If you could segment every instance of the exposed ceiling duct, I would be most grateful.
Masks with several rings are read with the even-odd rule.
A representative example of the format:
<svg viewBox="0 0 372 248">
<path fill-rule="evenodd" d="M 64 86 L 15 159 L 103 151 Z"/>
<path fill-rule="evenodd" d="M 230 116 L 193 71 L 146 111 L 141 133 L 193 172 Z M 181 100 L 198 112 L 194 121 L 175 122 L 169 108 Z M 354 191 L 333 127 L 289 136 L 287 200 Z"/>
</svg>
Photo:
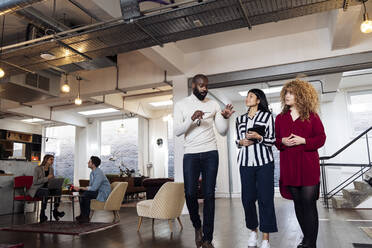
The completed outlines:
<svg viewBox="0 0 372 248">
<path fill-rule="evenodd" d="M 13 12 L 39 2 L 43 1 L 45 0 L 4 0 L 0 1 L 0 15 L 2 15 Z"/>
<path fill-rule="evenodd" d="M 125 21 L 122 17 L 69 30 L 30 41 L 4 47 L 2 56 L 3 60 L 16 64 L 22 63 L 22 67 L 34 71 L 47 69 L 52 66 L 59 67 L 88 60 L 87 56 L 92 59 L 115 55 L 139 49 L 220 32 L 263 24 L 331 10 L 344 7 L 344 0 L 251 0 L 205 0 L 201 3 L 197 0 L 187 0 L 179 3 L 169 5 L 149 11 L 142 12 L 140 17 Z M 55 59 L 47 61 L 40 58 L 39 53 L 47 51 L 55 55 Z M 24 73 L 19 68 L 3 65 L 9 74 Z M 66 48 L 60 42 L 81 53 L 66 52 Z M 350 1 L 349 6 L 361 4 L 357 1 Z"/>
<path fill-rule="evenodd" d="M 24 18 L 31 23 L 45 30 L 50 29 L 54 31 L 55 32 L 60 32 L 65 31 L 70 29 L 69 27 L 58 21 L 52 18 L 45 15 L 36 9 L 32 7 L 31 7 L 26 8 L 21 10 L 18 10 L 15 14 Z"/>
<path fill-rule="evenodd" d="M 29 22 L 41 29 L 42 29 L 45 34 L 51 34 L 71 30 L 71 28 L 56 20 L 50 17 L 45 15 L 36 9 L 32 7 L 28 7 L 21 10 L 16 11 L 14 14 L 22 18 L 24 18 Z M 91 59 L 76 63 L 67 64 L 70 66 L 62 66 L 58 67 L 54 66 L 50 66 L 50 69 L 53 69 L 59 73 L 63 72 L 68 73 L 75 71 L 82 70 L 89 70 L 107 67 L 115 65 L 114 61 L 106 57 L 101 58 Z M 63 48 L 63 46 L 71 51 L 74 51 L 74 49 L 67 46 L 64 43 L 60 42 L 60 44 Z M 31 37 L 28 33 L 26 37 Z M 40 53 L 44 53 L 44 51 Z M 55 55 L 51 53 L 53 56 Z"/>
</svg>

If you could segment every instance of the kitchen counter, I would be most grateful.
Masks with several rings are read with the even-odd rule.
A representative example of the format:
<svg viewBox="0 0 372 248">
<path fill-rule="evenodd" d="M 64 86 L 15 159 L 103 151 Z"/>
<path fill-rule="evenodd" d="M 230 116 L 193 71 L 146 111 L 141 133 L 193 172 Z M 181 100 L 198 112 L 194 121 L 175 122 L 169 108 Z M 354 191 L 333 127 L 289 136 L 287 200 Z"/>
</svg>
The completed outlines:
<svg viewBox="0 0 372 248">
<path fill-rule="evenodd" d="M 0 193 L 1 197 L 0 210 L 0 215 L 8 214 L 12 214 L 13 195 L 13 191 L 14 177 L 26 175 L 27 176 L 32 176 L 34 171 L 34 167 L 38 165 L 35 163 L 25 161 L 5 160 L 0 160 L 0 170 L 4 170 L 6 174 L 0 174 Z M 23 208 L 22 202 L 16 202 L 15 208 L 17 212 L 21 212 Z"/>
</svg>

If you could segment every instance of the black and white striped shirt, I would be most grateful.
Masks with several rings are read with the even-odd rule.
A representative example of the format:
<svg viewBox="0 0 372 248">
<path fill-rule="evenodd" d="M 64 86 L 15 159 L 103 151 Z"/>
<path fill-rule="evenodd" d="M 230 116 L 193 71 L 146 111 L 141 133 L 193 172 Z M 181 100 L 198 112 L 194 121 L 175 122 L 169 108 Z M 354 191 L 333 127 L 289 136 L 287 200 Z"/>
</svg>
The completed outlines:
<svg viewBox="0 0 372 248">
<path fill-rule="evenodd" d="M 272 146 L 274 145 L 275 141 L 275 130 L 274 119 L 271 113 L 267 112 L 257 111 L 254 117 L 250 120 L 247 113 L 236 118 L 236 126 L 237 138 L 236 143 L 239 150 L 237 161 L 239 166 L 261 166 L 274 161 L 272 150 Z M 246 137 L 246 133 L 248 129 L 254 126 L 254 125 L 265 126 L 265 134 L 262 140 L 254 143 L 253 145 L 248 146 L 240 146 L 238 142 Z"/>
</svg>

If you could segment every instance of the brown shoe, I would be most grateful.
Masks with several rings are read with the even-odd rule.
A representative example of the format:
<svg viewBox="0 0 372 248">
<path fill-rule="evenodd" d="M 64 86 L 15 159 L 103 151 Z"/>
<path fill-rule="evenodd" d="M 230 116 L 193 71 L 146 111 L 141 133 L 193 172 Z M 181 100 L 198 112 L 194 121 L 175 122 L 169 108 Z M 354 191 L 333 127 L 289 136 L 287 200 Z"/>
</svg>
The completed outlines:
<svg viewBox="0 0 372 248">
<path fill-rule="evenodd" d="M 202 248 L 214 248 L 213 244 L 209 241 L 204 241 L 202 245 Z"/>
<path fill-rule="evenodd" d="M 197 248 L 200 248 L 201 247 L 203 242 L 202 239 L 202 230 L 200 227 L 199 229 L 195 229 L 195 243 Z"/>
</svg>

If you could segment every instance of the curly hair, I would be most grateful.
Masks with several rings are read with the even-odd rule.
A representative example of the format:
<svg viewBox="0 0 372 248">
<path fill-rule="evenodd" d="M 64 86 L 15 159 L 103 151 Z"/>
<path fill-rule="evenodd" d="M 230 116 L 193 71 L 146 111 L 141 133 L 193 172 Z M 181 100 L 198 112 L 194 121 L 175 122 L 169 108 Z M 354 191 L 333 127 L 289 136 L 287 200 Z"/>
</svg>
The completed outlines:
<svg viewBox="0 0 372 248">
<path fill-rule="evenodd" d="M 285 96 L 287 92 L 291 92 L 295 98 L 295 106 L 299 112 L 300 118 L 302 121 L 310 118 L 310 113 L 317 113 L 319 106 L 318 94 L 314 87 L 309 83 L 300 79 L 296 79 L 286 83 L 283 87 L 280 94 L 280 98 L 282 106 L 282 115 L 288 112 L 291 107 L 285 104 Z"/>
</svg>

